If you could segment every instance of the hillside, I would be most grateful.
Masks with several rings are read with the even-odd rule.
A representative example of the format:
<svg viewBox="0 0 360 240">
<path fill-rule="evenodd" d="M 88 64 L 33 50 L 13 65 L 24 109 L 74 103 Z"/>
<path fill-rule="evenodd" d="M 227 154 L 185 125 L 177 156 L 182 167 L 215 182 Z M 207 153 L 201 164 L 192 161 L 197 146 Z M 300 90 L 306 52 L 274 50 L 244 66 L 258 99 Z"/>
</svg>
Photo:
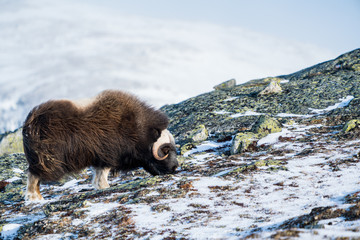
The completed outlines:
<svg viewBox="0 0 360 240">
<path fill-rule="evenodd" d="M 86 170 L 73 177 L 66 178 L 60 183 L 47 183 L 40 186 L 45 200 L 37 203 L 24 202 L 22 195 L 26 184 L 26 161 L 22 152 L 11 151 L 19 139 L 13 133 L 3 137 L 0 146 L 4 154 L 0 158 L 0 230 L 2 239 L 94 239 L 104 238 L 135 239 L 260 239 L 268 238 L 281 239 L 360 239 L 360 48 L 332 60 L 316 65 L 292 74 L 255 80 L 238 85 L 232 80 L 217 86 L 214 91 L 197 96 L 177 104 L 165 106 L 161 109 L 170 116 L 170 129 L 178 142 L 180 167 L 178 174 L 152 177 L 142 169 L 110 179 L 111 188 L 104 190 L 94 190 L 91 186 L 91 170 Z"/>
</svg>

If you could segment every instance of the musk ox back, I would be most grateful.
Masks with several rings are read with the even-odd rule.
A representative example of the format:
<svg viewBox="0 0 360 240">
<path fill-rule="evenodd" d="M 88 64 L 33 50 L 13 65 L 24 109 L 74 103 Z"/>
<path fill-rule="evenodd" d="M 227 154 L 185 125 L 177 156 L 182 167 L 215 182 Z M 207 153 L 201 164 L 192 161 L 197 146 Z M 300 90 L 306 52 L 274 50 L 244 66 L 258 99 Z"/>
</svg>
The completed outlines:
<svg viewBox="0 0 360 240">
<path fill-rule="evenodd" d="M 90 166 L 94 169 L 93 185 L 99 189 L 109 187 L 107 177 L 110 170 L 117 171 L 126 171 L 141 167 L 154 175 L 173 173 L 178 166 L 174 139 L 167 129 L 168 119 L 165 114 L 148 106 L 143 102 L 131 95 L 120 91 L 105 91 L 100 94 L 90 103 L 86 105 L 80 105 L 67 100 L 48 101 L 34 108 L 29 114 L 25 121 L 23 128 L 23 141 L 25 154 L 29 164 L 28 175 L 28 182 L 26 198 L 30 200 L 37 200 L 42 199 L 39 189 L 40 181 L 57 181 L 66 174 L 73 173 Z"/>
</svg>

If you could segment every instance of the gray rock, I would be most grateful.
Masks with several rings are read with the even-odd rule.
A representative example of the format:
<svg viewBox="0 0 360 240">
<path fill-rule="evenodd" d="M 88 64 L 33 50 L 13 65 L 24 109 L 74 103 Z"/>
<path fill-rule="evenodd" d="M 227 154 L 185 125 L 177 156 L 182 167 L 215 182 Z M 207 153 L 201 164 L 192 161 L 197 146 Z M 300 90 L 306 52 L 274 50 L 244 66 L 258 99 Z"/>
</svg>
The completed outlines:
<svg viewBox="0 0 360 240">
<path fill-rule="evenodd" d="M 231 149 L 230 151 L 232 155 L 252 150 L 251 148 L 252 146 L 256 146 L 256 144 L 259 139 L 259 135 L 252 132 L 241 132 L 237 134 L 236 135 L 232 142 Z"/>
<path fill-rule="evenodd" d="M 229 80 L 228 80 L 222 83 L 215 86 L 214 87 L 215 90 L 219 90 L 230 89 L 236 86 L 236 81 L 235 79 L 231 79 Z"/>
<path fill-rule="evenodd" d="M 252 128 L 251 131 L 264 137 L 265 136 L 271 133 L 274 133 L 282 131 L 282 126 L 280 122 L 274 118 L 271 117 L 267 115 L 263 115 L 259 117 L 259 118 L 255 123 Z"/>
<path fill-rule="evenodd" d="M 198 142 L 205 141 L 208 137 L 208 132 L 205 126 L 205 125 L 202 124 L 190 132 L 190 137 L 193 142 Z"/>
<path fill-rule="evenodd" d="M 261 95 L 267 95 L 271 94 L 280 93 L 282 92 L 282 89 L 280 85 L 280 80 L 282 79 L 276 78 L 271 78 L 271 80 L 268 86 L 258 94 Z"/>
<path fill-rule="evenodd" d="M 0 156 L 1 156 L 5 154 L 19 153 L 23 153 L 24 152 L 23 148 L 22 135 L 22 127 L 14 132 L 8 134 L 1 139 L 0 144 Z"/>
</svg>

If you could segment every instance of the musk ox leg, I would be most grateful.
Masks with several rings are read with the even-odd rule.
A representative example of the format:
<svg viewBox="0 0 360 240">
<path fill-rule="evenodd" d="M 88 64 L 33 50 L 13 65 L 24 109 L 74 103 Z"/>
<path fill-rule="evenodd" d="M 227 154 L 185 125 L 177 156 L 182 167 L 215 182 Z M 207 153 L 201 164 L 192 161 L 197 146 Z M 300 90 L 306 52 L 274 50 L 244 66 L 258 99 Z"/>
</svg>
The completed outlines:
<svg viewBox="0 0 360 240">
<path fill-rule="evenodd" d="M 27 187 L 25 196 L 25 200 L 35 201 L 38 200 L 44 200 L 44 199 L 40 193 L 40 179 L 36 176 L 29 172 L 28 171 Z"/>
<path fill-rule="evenodd" d="M 92 185 L 97 189 L 102 189 L 110 187 L 110 186 L 108 183 L 107 179 L 111 168 L 93 168 L 93 174 Z"/>
</svg>

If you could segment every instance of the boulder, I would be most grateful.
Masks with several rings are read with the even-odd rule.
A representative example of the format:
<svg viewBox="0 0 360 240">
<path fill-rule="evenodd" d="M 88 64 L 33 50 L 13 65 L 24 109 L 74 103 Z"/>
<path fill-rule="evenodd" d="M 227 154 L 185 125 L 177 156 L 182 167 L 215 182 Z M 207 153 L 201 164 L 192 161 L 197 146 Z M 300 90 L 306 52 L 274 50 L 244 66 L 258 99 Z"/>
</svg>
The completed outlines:
<svg viewBox="0 0 360 240">
<path fill-rule="evenodd" d="M 231 79 L 229 80 L 228 80 L 222 83 L 215 86 L 214 87 L 215 90 L 219 90 L 230 89 L 236 86 L 236 81 L 235 79 Z"/>
<path fill-rule="evenodd" d="M 0 143 L 0 156 L 1 156 L 5 154 L 19 153 L 23 153 L 24 152 L 23 148 L 22 135 L 22 127 L 14 132 L 8 134 L 3 137 Z"/>
<path fill-rule="evenodd" d="M 189 133 L 189 138 L 194 142 L 201 142 L 207 140 L 207 139 L 209 135 L 207 130 L 205 126 L 205 125 L 202 124 L 198 126 Z"/>
<path fill-rule="evenodd" d="M 236 134 L 232 142 L 231 148 L 230 151 L 232 155 L 244 152 L 246 151 L 250 151 L 252 146 L 256 146 L 257 141 L 260 139 L 259 136 L 259 134 L 256 134 L 252 132 L 241 132 L 237 134 Z"/>
<path fill-rule="evenodd" d="M 356 128 L 360 128 L 360 119 L 354 119 L 349 121 L 348 121 L 344 126 L 342 130 L 344 132 L 348 132 Z"/>
<path fill-rule="evenodd" d="M 261 137 L 265 137 L 267 135 L 271 133 L 274 133 L 282 131 L 282 126 L 280 122 L 274 118 L 271 117 L 267 115 L 261 115 L 259 118 L 252 127 L 251 132 L 253 132 L 260 135 Z"/>
<path fill-rule="evenodd" d="M 259 95 L 267 95 L 271 94 L 280 93 L 282 92 L 282 89 L 280 85 L 280 78 L 271 78 L 269 85 L 266 86 L 265 89 L 260 92 Z"/>
</svg>

